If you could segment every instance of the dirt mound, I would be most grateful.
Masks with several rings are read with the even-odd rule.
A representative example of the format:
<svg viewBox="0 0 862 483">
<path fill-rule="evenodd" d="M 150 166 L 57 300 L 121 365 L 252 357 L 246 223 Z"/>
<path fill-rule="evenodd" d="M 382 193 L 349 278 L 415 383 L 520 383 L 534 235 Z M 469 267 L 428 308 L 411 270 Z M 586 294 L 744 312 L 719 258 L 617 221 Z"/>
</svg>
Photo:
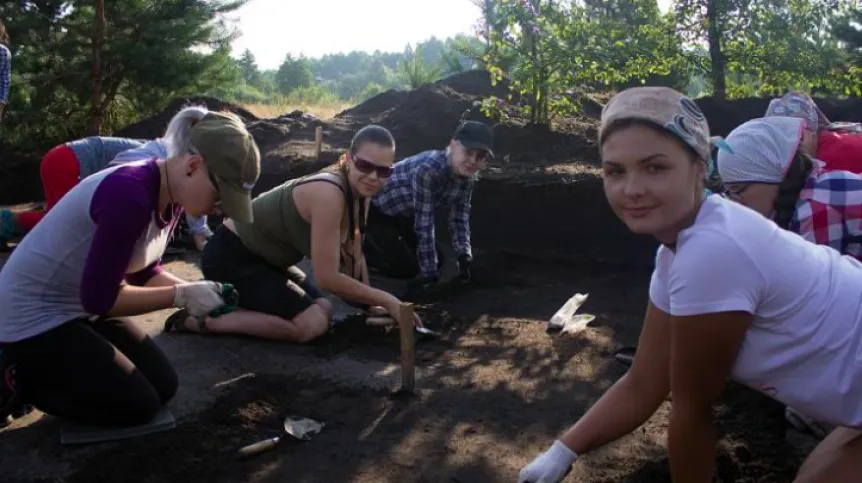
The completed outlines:
<svg viewBox="0 0 862 483">
<path fill-rule="evenodd" d="M 761 98 L 749 98 L 730 100 L 718 100 L 712 97 L 702 97 L 694 100 L 696 104 L 700 107 L 707 119 L 710 129 L 710 135 L 716 135 L 725 136 L 736 127 L 748 120 L 764 116 L 769 100 Z"/>
<path fill-rule="evenodd" d="M 471 222 L 473 247 L 476 252 L 504 251 L 514 253 L 526 253 L 540 257 L 571 260 L 577 263 L 648 268 L 652 267 L 657 246 L 655 238 L 633 235 L 613 212 L 607 202 L 600 177 L 596 173 L 585 172 L 576 176 L 569 176 L 528 174 L 504 178 L 488 177 L 478 182 L 472 201 Z"/>
<path fill-rule="evenodd" d="M 253 120 L 247 123 L 247 128 L 254 138 L 261 152 L 265 152 L 298 138 L 306 141 L 314 139 L 314 130 L 319 126 L 327 125 L 315 116 L 299 111 L 295 111 L 272 119 Z"/>
<path fill-rule="evenodd" d="M 463 95 L 478 97 L 494 96 L 505 99 L 509 93 L 508 89 L 509 83 L 505 79 L 493 86 L 490 73 L 483 70 L 471 70 L 465 72 L 451 75 L 426 86 L 420 87 L 422 89 L 431 86 L 445 87 Z M 387 111 L 396 108 L 410 97 L 411 91 L 391 89 L 370 98 L 358 105 L 343 111 L 336 115 L 336 118 L 347 117 L 360 117 L 373 118 L 381 115 Z"/>
<path fill-rule="evenodd" d="M 862 98 L 854 98 L 844 99 L 834 99 L 816 98 L 814 100 L 830 121 L 857 122 L 862 122 Z"/>
<path fill-rule="evenodd" d="M 494 86 L 490 72 L 483 70 L 471 70 L 464 72 L 451 75 L 436 82 L 435 84 L 443 85 L 463 94 L 474 96 L 494 96 L 505 100 L 509 94 L 509 82 L 505 78 Z"/>
<path fill-rule="evenodd" d="M 337 119 L 347 122 L 353 130 L 369 123 L 379 124 L 391 130 L 397 142 L 397 158 L 400 159 L 426 150 L 445 148 L 461 120 L 478 120 L 493 126 L 495 134 L 495 154 L 501 163 L 526 163 L 539 165 L 581 159 L 595 159 L 597 152 L 594 141 L 595 123 L 585 119 L 566 119 L 556 123 L 554 129 L 531 125 L 519 110 L 509 103 L 501 104 L 502 120 L 496 122 L 483 113 L 480 104 L 485 97 L 493 95 L 502 98 L 506 97 L 508 86 L 506 80 L 492 86 L 490 75 L 484 71 L 471 71 L 454 75 L 411 91 L 387 91 L 355 107 L 338 114 Z"/>
<path fill-rule="evenodd" d="M 358 105 L 338 113 L 335 117 L 337 118 L 349 116 L 356 117 L 373 117 L 395 107 L 401 103 L 407 95 L 407 92 L 394 89 L 390 89 L 370 98 Z"/>
<path fill-rule="evenodd" d="M 473 110 L 473 97 L 458 92 L 444 85 L 429 84 L 409 92 L 397 106 L 373 118 L 373 122 L 388 128 L 396 139 L 398 155 L 399 158 L 430 149 L 441 149 L 445 147 L 462 118 L 479 119 L 486 120 L 477 109 Z"/>
<path fill-rule="evenodd" d="M 584 119 L 573 118 L 557 123 L 552 130 L 545 126 L 511 122 L 497 124 L 494 128 L 495 138 L 495 154 L 503 165 L 513 163 L 539 166 L 559 163 L 571 163 L 575 161 L 597 164 L 599 156 L 597 142 L 597 123 Z"/>
<path fill-rule="evenodd" d="M 240 106 L 222 101 L 215 98 L 204 96 L 191 96 L 193 97 L 174 98 L 167 107 L 157 114 L 125 127 L 113 133 L 114 136 L 147 139 L 152 139 L 162 136 L 170 120 L 179 110 L 190 105 L 202 105 L 210 110 L 217 111 L 225 110 L 235 113 L 247 122 L 259 119 L 255 115 Z"/>
<path fill-rule="evenodd" d="M 697 105 L 702 109 L 707 118 L 712 135 L 726 136 L 735 128 L 746 121 L 764 116 L 771 98 L 748 98 L 729 100 L 718 100 L 712 97 L 702 97 L 694 100 Z M 858 98 L 837 99 L 815 98 L 815 102 L 829 119 L 833 121 L 862 122 L 862 99 Z"/>
</svg>

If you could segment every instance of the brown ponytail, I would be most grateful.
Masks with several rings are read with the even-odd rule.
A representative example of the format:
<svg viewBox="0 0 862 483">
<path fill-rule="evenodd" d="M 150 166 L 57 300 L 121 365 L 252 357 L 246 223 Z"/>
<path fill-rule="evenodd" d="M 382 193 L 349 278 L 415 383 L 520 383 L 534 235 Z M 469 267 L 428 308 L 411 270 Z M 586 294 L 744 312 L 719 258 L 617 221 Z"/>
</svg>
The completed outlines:
<svg viewBox="0 0 862 483">
<path fill-rule="evenodd" d="M 813 160 L 800 148 L 796 153 L 788 168 L 787 173 L 782 181 L 779 185 L 779 191 L 773 205 L 773 209 L 775 213 L 774 220 L 781 228 L 788 229 L 791 221 L 795 212 L 795 208 L 799 198 L 800 193 L 806 182 L 813 168 Z"/>
<path fill-rule="evenodd" d="M 4 23 L 0 19 L 0 43 L 8 47 L 10 43 L 10 39 L 6 28 Z"/>
</svg>

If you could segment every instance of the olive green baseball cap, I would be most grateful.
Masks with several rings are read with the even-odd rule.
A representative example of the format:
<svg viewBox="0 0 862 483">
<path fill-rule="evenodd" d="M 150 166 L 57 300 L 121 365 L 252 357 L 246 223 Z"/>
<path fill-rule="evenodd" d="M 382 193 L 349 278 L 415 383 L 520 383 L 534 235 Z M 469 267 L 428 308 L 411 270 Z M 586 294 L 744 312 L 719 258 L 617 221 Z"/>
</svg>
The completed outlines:
<svg viewBox="0 0 862 483">
<path fill-rule="evenodd" d="M 209 172 L 216 183 L 224 212 L 230 218 L 243 223 L 253 222 L 252 199 L 252 190 L 260 175 L 260 154 L 257 145 L 241 119 L 232 113 L 218 112 L 210 112 L 192 127 L 190 140 L 192 144 L 202 156 Z"/>
</svg>

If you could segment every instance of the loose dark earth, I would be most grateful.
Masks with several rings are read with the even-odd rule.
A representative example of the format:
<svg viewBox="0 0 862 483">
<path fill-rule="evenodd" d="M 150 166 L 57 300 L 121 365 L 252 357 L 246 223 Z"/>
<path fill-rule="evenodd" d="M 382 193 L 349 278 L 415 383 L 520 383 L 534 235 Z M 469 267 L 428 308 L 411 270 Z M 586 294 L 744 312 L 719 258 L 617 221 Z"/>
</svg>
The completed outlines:
<svg viewBox="0 0 862 483">
<path fill-rule="evenodd" d="M 479 261 L 476 286 L 444 294 L 441 300 L 419 306 L 428 325 L 445 333 L 443 340 L 421 342 L 417 348 L 419 397 L 408 399 L 390 397 L 398 382 L 397 373 L 388 378 L 389 386 L 352 383 L 342 372 L 363 370 L 355 361 L 368 361 L 369 372 L 379 363 L 398 363 L 398 333 L 351 327 L 306 348 L 283 345 L 285 354 L 298 351 L 327 362 L 330 370 L 286 375 L 263 365 L 229 385 L 209 407 L 182 420 L 174 430 L 133 440 L 79 448 L 61 447 L 55 424 L 50 421 L 0 433 L 5 451 L 28 452 L 40 460 L 60 460 L 69 466 L 66 478 L 3 480 L 25 482 L 50 481 L 74 483 L 112 481 L 143 483 L 183 481 L 190 483 L 243 482 L 466 482 L 515 481 L 518 470 L 549 444 L 554 436 L 581 415 L 626 369 L 610 356 L 619 346 L 636 342 L 648 287 L 647 272 L 618 273 L 514 256 L 492 255 Z M 719 414 L 719 482 L 790 482 L 800 460 L 787 438 L 782 407 L 747 389 L 731 384 Z M 667 401 L 651 420 L 629 437 L 578 462 L 568 482 L 669 482 L 665 448 L 668 407 Z M 235 450 L 256 440 L 279 435 L 285 415 L 296 414 L 325 422 L 325 430 L 308 442 L 285 441 L 273 450 L 250 459 L 237 459 Z M 581 312 L 597 315 L 590 328 L 578 335 L 547 335 L 544 323 L 567 298 L 577 292 L 590 294 Z M 175 336 L 192 353 L 205 340 L 202 336 Z M 208 338 L 210 343 L 264 344 L 258 341 Z M 201 359 L 186 369 L 190 371 L 224 361 Z"/>
</svg>

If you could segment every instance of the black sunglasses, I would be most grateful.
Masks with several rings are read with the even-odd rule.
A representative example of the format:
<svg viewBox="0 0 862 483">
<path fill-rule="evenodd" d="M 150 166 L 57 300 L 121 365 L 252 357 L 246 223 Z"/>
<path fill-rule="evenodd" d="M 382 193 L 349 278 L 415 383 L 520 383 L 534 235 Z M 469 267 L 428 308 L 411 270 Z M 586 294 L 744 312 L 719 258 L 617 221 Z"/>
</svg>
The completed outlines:
<svg viewBox="0 0 862 483">
<path fill-rule="evenodd" d="M 358 157 L 353 156 L 353 161 L 357 170 L 365 174 L 369 174 L 375 171 L 378 177 L 384 179 L 390 177 L 394 168 L 390 166 L 380 166 Z"/>
</svg>

